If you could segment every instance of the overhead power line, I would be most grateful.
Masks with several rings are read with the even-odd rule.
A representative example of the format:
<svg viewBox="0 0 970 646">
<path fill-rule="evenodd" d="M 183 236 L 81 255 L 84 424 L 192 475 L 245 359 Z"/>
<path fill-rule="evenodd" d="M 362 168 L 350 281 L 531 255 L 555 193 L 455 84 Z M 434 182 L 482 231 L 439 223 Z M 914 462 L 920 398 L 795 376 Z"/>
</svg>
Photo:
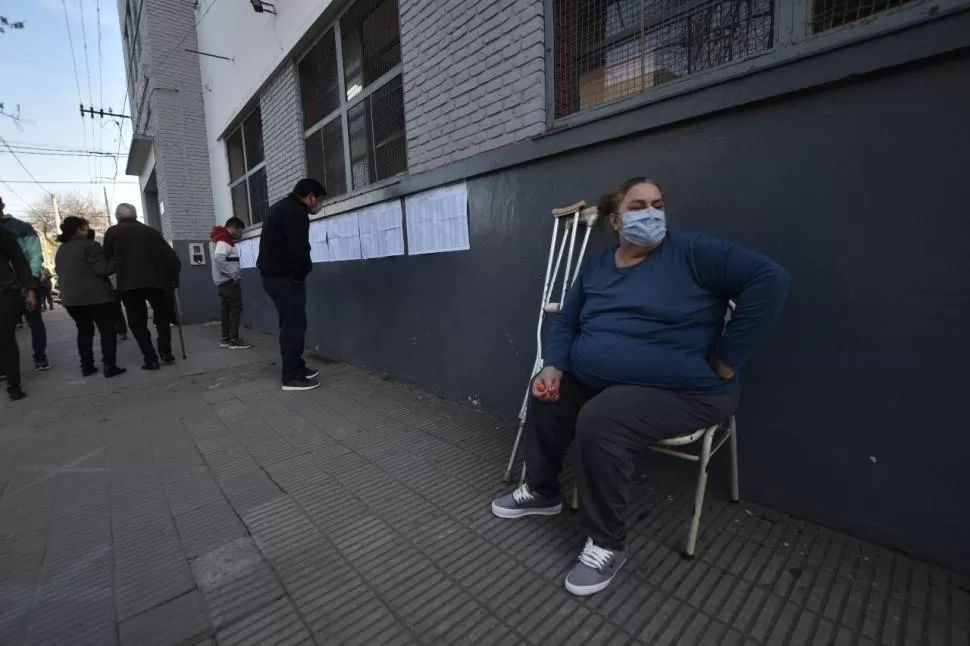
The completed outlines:
<svg viewBox="0 0 970 646">
<path fill-rule="evenodd" d="M 106 182 L 89 179 L 84 180 L 45 180 L 44 184 L 57 185 L 98 185 Z M 22 180 L 0 180 L 7 184 L 22 184 L 39 183 L 34 181 Z M 113 184 L 132 185 L 138 185 L 138 182 L 132 181 L 125 181 L 123 182 L 113 182 Z M 44 188 L 45 192 L 51 192 Z"/>
<path fill-rule="evenodd" d="M 10 186 L 8 182 L 4 180 L 0 180 L 0 184 L 2 184 L 16 197 L 25 205 L 30 204 L 11 186 Z"/>
<path fill-rule="evenodd" d="M 9 150 L 13 157 L 31 179 L 36 184 L 45 192 L 49 192 L 41 182 L 39 182 L 24 164 L 2 136 L 0 136 L 0 143 Z M 15 183 L 12 180 L 11 183 Z"/>
<path fill-rule="evenodd" d="M 62 0 L 62 5 L 65 18 L 65 22 L 67 30 L 68 42 L 70 50 L 79 104 L 84 102 L 80 84 L 80 80 L 74 47 L 69 15 L 66 0 Z M 87 125 L 82 119 L 82 130 L 85 147 L 88 148 Z M 88 170 L 93 173 L 90 164 Z"/>
<path fill-rule="evenodd" d="M 101 152 L 97 151 L 87 152 L 61 152 L 41 151 L 25 150 L 19 149 L 15 150 L 11 147 L 10 152 L 30 156 L 44 156 L 67 157 L 102 158 L 112 158 L 116 155 L 111 152 Z"/>
</svg>

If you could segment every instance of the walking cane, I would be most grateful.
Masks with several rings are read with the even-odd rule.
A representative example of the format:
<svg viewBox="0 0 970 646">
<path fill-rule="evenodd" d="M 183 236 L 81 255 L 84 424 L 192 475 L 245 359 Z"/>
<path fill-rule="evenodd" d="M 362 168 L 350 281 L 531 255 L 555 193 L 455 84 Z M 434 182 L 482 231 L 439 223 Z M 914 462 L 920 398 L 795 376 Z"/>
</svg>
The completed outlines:
<svg viewBox="0 0 970 646">
<path fill-rule="evenodd" d="M 173 292 L 174 311 L 179 337 L 182 357 L 184 361 L 187 359 L 182 326 L 179 303 L 178 290 L 176 287 Z"/>
</svg>

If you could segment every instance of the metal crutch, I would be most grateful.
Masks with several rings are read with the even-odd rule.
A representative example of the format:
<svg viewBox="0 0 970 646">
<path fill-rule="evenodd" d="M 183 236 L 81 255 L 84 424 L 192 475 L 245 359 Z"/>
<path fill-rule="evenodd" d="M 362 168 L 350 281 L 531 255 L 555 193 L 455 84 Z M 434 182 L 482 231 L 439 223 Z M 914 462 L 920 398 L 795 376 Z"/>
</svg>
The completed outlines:
<svg viewBox="0 0 970 646">
<path fill-rule="evenodd" d="M 552 210 L 554 223 L 542 295 L 542 299 L 536 331 L 536 357 L 520 410 L 518 427 L 516 437 L 503 479 L 506 483 L 511 480 L 511 474 L 521 441 L 527 414 L 531 391 L 532 381 L 543 367 L 542 348 L 542 329 L 546 313 L 558 313 L 567 291 L 578 275 L 587 246 L 592 227 L 599 217 L 596 207 L 586 208 L 586 203 L 582 201 L 570 206 Z M 564 254 L 566 258 L 566 267 L 563 275 L 561 297 L 559 303 L 549 302 L 555 288 Z M 571 268 L 573 264 L 577 228 L 581 224 L 586 227 L 579 255 L 575 261 L 575 269 Z M 559 219 L 569 215 L 573 217 L 563 225 L 563 234 L 560 241 L 559 236 L 560 223 Z M 524 463 L 519 480 L 524 481 L 526 468 Z"/>
</svg>

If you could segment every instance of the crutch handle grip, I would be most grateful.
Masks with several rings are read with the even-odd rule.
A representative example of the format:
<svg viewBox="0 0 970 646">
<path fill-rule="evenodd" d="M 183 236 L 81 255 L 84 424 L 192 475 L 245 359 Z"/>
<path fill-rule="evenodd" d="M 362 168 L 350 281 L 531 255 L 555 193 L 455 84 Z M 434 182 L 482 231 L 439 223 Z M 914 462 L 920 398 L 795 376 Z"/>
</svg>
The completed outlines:
<svg viewBox="0 0 970 646">
<path fill-rule="evenodd" d="M 545 305 L 543 309 L 547 313 L 560 313 L 561 306 L 559 303 L 551 302 Z"/>
<path fill-rule="evenodd" d="M 576 203 L 566 207 L 552 209 L 552 216 L 556 218 L 574 214 L 584 208 L 588 204 L 584 201 L 580 201 Z"/>
</svg>

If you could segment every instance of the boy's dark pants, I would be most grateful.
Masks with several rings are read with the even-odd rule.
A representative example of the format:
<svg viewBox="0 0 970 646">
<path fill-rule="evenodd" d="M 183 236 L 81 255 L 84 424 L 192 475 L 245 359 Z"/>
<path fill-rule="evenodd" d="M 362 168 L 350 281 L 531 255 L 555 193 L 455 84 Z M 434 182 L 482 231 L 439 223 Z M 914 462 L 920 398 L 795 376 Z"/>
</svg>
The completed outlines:
<svg viewBox="0 0 970 646">
<path fill-rule="evenodd" d="M 239 332 L 242 304 L 241 284 L 233 279 L 217 285 L 221 302 L 221 335 L 223 340 L 235 341 L 239 339 Z"/>
</svg>

